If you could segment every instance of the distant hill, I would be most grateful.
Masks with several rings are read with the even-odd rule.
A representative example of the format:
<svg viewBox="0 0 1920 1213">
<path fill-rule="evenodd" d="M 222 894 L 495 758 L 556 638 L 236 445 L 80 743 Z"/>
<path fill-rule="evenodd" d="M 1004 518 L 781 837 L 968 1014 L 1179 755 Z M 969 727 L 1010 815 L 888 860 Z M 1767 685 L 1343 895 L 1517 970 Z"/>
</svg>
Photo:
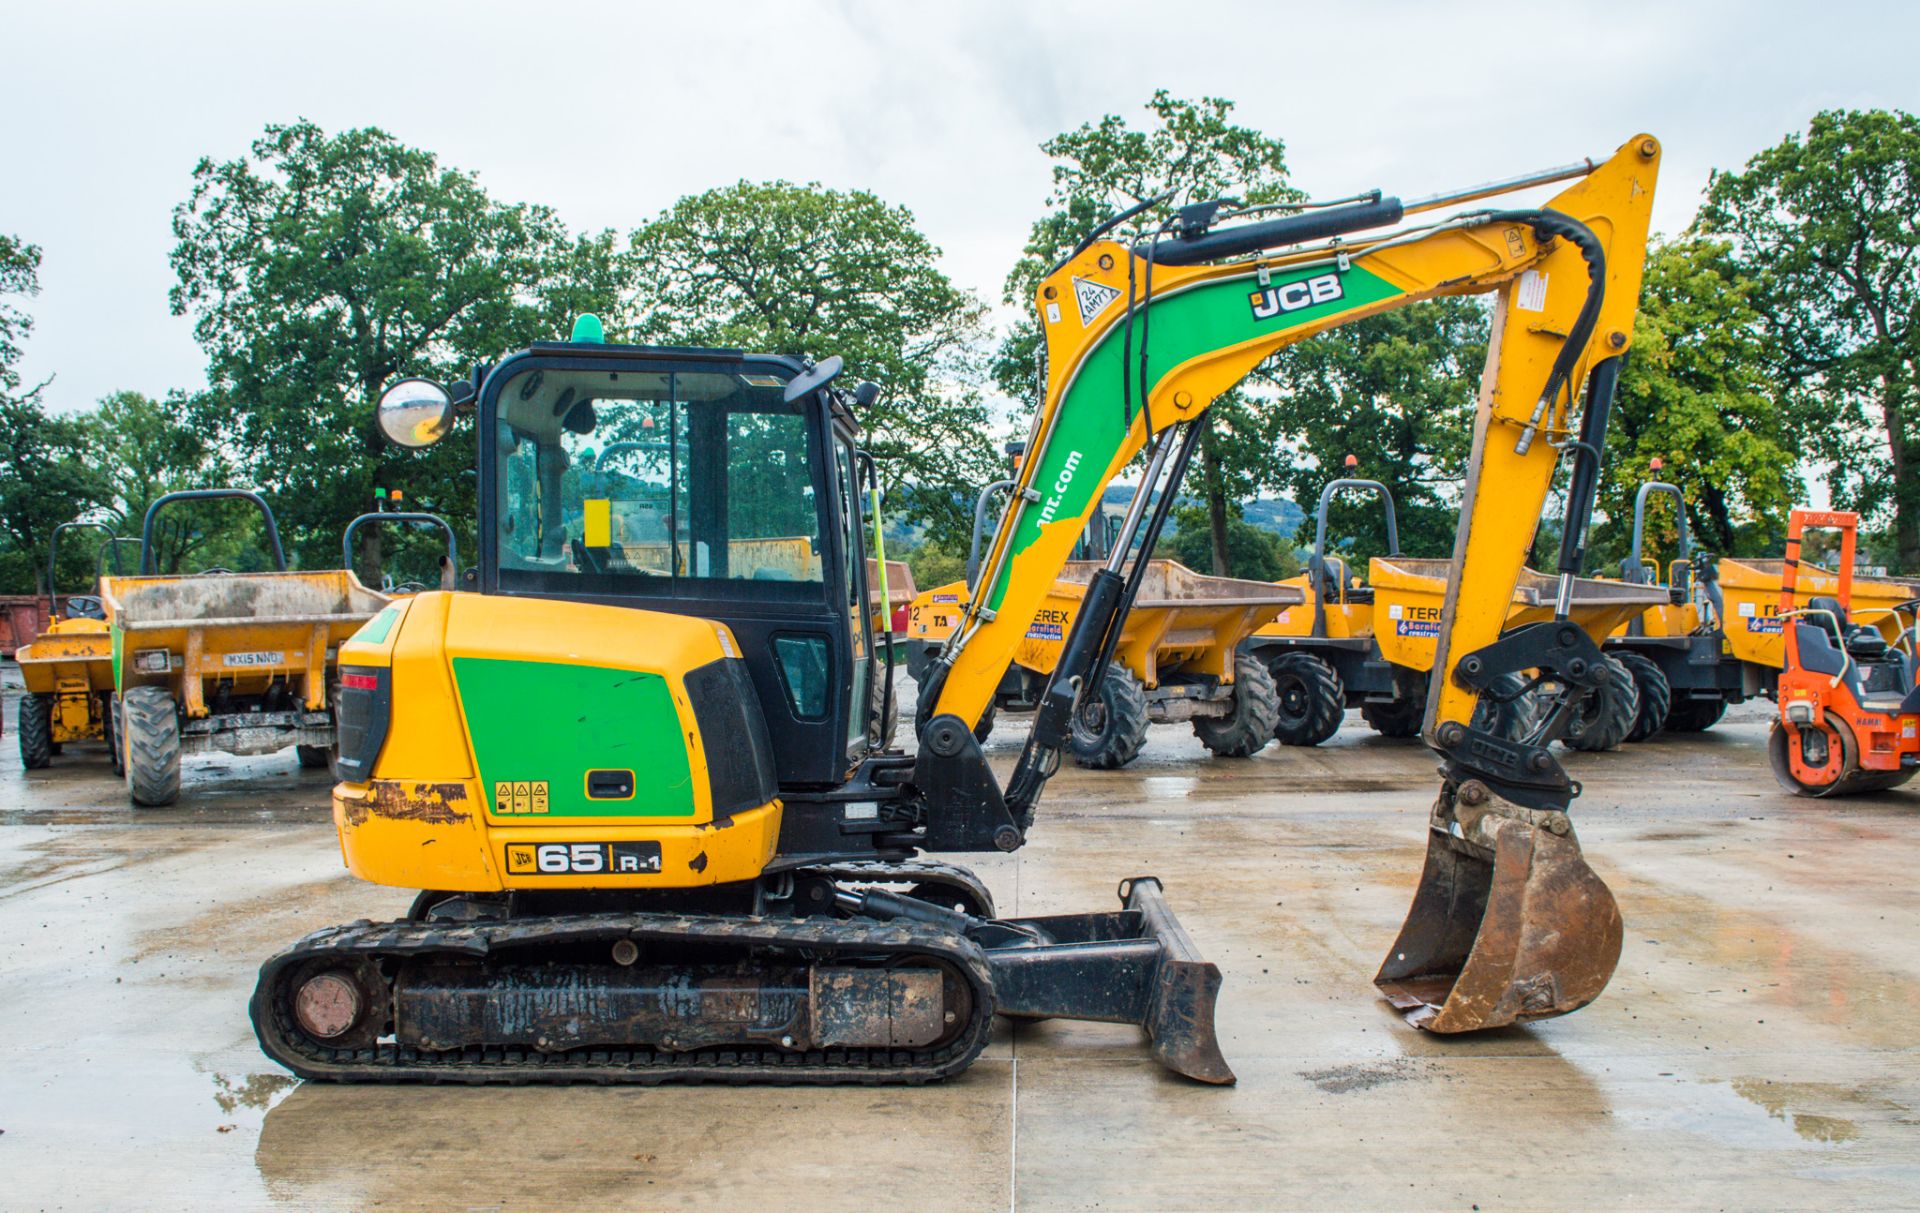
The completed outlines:
<svg viewBox="0 0 1920 1213">
<path fill-rule="evenodd" d="M 1291 541 L 1305 517 L 1304 512 L 1291 500 L 1283 498 L 1260 498 L 1243 505 L 1244 517 L 1252 525 L 1275 533 Z M 1106 492 L 1104 501 L 1109 510 L 1123 510 L 1133 497 L 1133 485 L 1111 485 Z M 1198 504 L 1198 499 L 1184 496 L 1180 504 L 1187 505 Z"/>
</svg>

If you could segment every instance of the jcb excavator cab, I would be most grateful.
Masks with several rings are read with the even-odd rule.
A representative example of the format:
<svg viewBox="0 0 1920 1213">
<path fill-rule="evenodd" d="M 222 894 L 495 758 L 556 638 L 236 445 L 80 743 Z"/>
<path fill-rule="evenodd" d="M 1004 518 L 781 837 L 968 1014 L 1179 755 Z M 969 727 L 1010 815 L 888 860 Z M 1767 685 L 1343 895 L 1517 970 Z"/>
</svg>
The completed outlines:
<svg viewBox="0 0 1920 1213">
<path fill-rule="evenodd" d="M 717 350 L 665 350 L 574 342 L 535 345 L 480 377 L 473 402 L 480 444 L 479 590 L 485 594 L 560 598 L 696 616 L 725 624 L 740 649 L 765 721 L 779 784 L 838 784 L 878 740 L 868 689 L 881 677 L 863 603 L 868 593 L 859 505 L 857 427 L 846 405 L 797 359 Z"/>
</svg>

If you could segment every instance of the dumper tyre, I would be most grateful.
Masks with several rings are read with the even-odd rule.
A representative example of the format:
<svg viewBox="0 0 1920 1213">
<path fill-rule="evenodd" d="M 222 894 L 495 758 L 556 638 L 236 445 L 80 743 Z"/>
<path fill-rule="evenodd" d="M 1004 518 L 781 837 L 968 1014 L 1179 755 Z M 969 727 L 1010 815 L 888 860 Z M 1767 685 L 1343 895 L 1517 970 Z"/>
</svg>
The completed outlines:
<svg viewBox="0 0 1920 1213">
<path fill-rule="evenodd" d="M 1636 714 L 1626 736 L 1628 742 L 1640 742 L 1650 739 L 1662 730 L 1671 711 L 1672 691 L 1666 676 L 1657 663 L 1640 653 L 1623 652 L 1614 656 L 1628 671 L 1634 681 L 1638 704 Z"/>
<path fill-rule="evenodd" d="M 1683 733 L 1696 733 L 1708 730 L 1722 718 L 1728 705 L 1726 699 L 1700 699 L 1676 700 L 1671 704 L 1664 727 L 1668 732 Z"/>
<path fill-rule="evenodd" d="M 124 778 L 126 769 L 125 752 L 125 740 L 121 707 L 117 697 L 109 694 L 104 696 L 107 733 L 107 741 L 114 774 Z"/>
<path fill-rule="evenodd" d="M 1130 763 L 1144 745 L 1148 727 L 1148 708 L 1144 688 L 1129 670 L 1117 663 L 1111 663 L 1092 702 L 1082 702 L 1075 712 L 1071 727 L 1071 747 L 1076 764 L 1089 769 L 1104 770 L 1118 769 Z"/>
<path fill-rule="evenodd" d="M 179 795 L 181 749 L 178 711 L 169 691 L 159 687 L 134 687 L 123 696 L 122 720 L 126 735 L 126 781 L 132 803 L 142 807 L 159 807 L 173 803 Z"/>
<path fill-rule="evenodd" d="M 30 770 L 49 767 L 54 750 L 51 736 L 53 700 L 51 696 L 27 693 L 20 699 L 17 731 L 19 750 L 23 767 Z"/>
<path fill-rule="evenodd" d="M 1527 687 L 1528 679 L 1518 672 L 1496 676 L 1477 702 L 1470 721 L 1472 728 L 1512 741 L 1522 740 L 1533 728 L 1537 703 L 1534 692 Z"/>
<path fill-rule="evenodd" d="M 1639 712 L 1637 685 L 1632 673 L 1615 657 L 1606 657 L 1603 662 L 1599 685 L 1586 692 L 1576 704 L 1567 735 L 1560 740 L 1566 747 L 1585 752 L 1602 752 L 1616 749 L 1626 740 Z"/>
<path fill-rule="evenodd" d="M 333 747 L 301 744 L 295 746 L 298 765 L 304 769 L 330 768 L 333 761 Z"/>
<path fill-rule="evenodd" d="M 1195 717 L 1192 723 L 1194 733 L 1212 754 L 1230 757 L 1251 757 L 1273 741 L 1280 712 L 1278 692 L 1271 674 L 1256 658 L 1241 656 L 1236 659 L 1230 713 L 1223 717 Z"/>
<path fill-rule="evenodd" d="M 1396 739 L 1412 738 L 1420 733 L 1426 710 L 1425 693 L 1402 696 L 1390 702 L 1368 702 L 1361 706 L 1361 717 L 1372 729 L 1384 737 Z"/>
<path fill-rule="evenodd" d="M 1345 712 L 1345 694 L 1340 678 L 1331 665 L 1311 653 L 1295 651 L 1282 653 L 1267 666 L 1275 683 L 1281 709 L 1274 737 L 1284 745 L 1313 746 L 1328 740 L 1339 730 Z"/>
</svg>

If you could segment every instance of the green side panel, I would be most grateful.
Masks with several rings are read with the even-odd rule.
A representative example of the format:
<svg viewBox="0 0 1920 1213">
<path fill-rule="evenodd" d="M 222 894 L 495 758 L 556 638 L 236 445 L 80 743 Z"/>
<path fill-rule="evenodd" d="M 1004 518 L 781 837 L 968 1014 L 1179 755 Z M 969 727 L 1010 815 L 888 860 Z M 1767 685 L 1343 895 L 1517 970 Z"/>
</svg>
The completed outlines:
<svg viewBox="0 0 1920 1213">
<path fill-rule="evenodd" d="M 116 624 L 110 626 L 112 667 L 116 694 L 123 691 L 123 683 L 121 671 L 122 665 L 123 641 L 123 632 Z"/>
<path fill-rule="evenodd" d="M 1124 442 L 1129 424 L 1123 413 L 1122 372 L 1134 377 L 1133 408 L 1137 415 L 1141 401 L 1137 388 L 1140 317 L 1136 317 L 1133 336 L 1135 357 L 1123 365 L 1124 323 L 1116 323 L 1087 357 L 1060 404 L 1054 429 L 1032 483 L 1041 496 L 1040 504 L 1026 508 L 1012 543 L 1011 556 L 1025 552 L 1039 537 L 1043 514 L 1048 522 L 1078 517 L 1089 508 L 1101 477 Z M 1357 265 L 1339 274 L 1340 296 L 1261 318 L 1255 312 L 1253 296 L 1328 275 L 1332 267 L 1324 265 L 1271 275 L 1265 289 L 1251 276 L 1216 281 L 1156 300 L 1147 323 L 1149 376 L 1154 389 L 1183 364 L 1199 356 L 1401 295 L 1400 289 Z M 1004 597 L 1013 561 L 1005 561 L 986 604 L 997 611 Z"/>
<path fill-rule="evenodd" d="M 380 644 L 385 642 L 400 614 L 398 606 L 388 606 L 368 620 L 349 640 L 373 644 Z"/>
<path fill-rule="evenodd" d="M 503 781 L 548 785 L 548 813 L 525 817 L 526 825 L 564 817 L 690 817 L 697 811 L 686 740 L 666 679 L 650 673 L 572 664 L 455 657 L 451 664 L 482 781 L 489 794 Z M 629 800 L 588 800 L 585 790 L 586 772 L 597 769 L 634 771 L 637 793 Z"/>
</svg>

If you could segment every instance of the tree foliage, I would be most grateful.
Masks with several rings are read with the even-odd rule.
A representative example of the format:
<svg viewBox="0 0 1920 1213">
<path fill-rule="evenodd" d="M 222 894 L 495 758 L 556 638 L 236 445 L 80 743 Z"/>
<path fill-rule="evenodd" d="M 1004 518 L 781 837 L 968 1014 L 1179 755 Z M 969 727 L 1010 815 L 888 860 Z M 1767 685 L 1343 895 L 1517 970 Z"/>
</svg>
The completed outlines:
<svg viewBox="0 0 1920 1213">
<path fill-rule="evenodd" d="M 1710 553 L 1754 556 L 1780 550 L 1787 510 L 1804 492 L 1772 373 L 1769 346 L 1760 315 L 1749 301 L 1756 284 L 1740 275 L 1725 243 L 1689 238 L 1654 248 L 1648 258 L 1633 345 L 1617 391 L 1599 504 L 1607 519 L 1590 536 L 1591 567 L 1610 574 L 1631 549 L 1634 496 L 1645 479 L 1668 480 L 1683 490 L 1691 541 Z M 1647 558 L 1673 551 L 1676 531 L 1669 498 L 1656 509 L 1650 502 L 1645 540 Z M 1657 475 L 1650 468 L 1655 458 L 1664 465 Z"/>
<path fill-rule="evenodd" d="M 41 249 L 14 236 L 0 233 L 0 394 L 9 394 L 19 387 L 20 381 L 16 366 L 23 353 L 24 342 L 33 327 L 32 316 L 22 305 L 10 301 L 9 297 L 31 298 L 39 293 L 38 272 L 42 256 Z"/>
<path fill-rule="evenodd" d="M 1902 568 L 1920 567 L 1920 374 L 1920 119 L 1900 111 L 1821 111 L 1804 134 L 1795 133 L 1750 159 L 1741 171 L 1714 173 L 1694 230 L 1729 242 L 1728 264 L 1756 284 L 1745 300 L 1762 319 L 1770 367 L 1787 392 L 1791 423 L 1804 451 L 1824 466 L 1835 503 L 1893 521 L 1896 558 Z"/>
<path fill-rule="evenodd" d="M 937 264 L 941 252 L 917 227 L 912 213 L 864 191 L 836 191 L 814 184 L 744 181 L 683 198 L 632 236 L 635 271 L 635 330 L 642 340 L 845 358 L 844 384 L 870 379 L 882 388 L 878 402 L 860 420 L 890 500 L 945 542 L 964 542 L 975 486 L 994 471 L 988 419 L 975 360 L 984 309 L 973 296 L 953 284 Z"/>
<path fill-rule="evenodd" d="M 1170 201 L 1149 209 L 1113 234 L 1113 239 L 1136 239 L 1158 230 L 1178 204 L 1229 197 L 1249 206 L 1290 202 L 1302 196 L 1288 184 L 1284 143 L 1231 120 L 1234 103 L 1223 98 L 1179 99 L 1162 88 L 1146 104 L 1151 122 L 1139 129 L 1113 113 L 1045 141 L 1040 148 L 1053 159 L 1052 188 L 1004 287 L 1004 301 L 1020 309 L 1019 317 L 1001 343 L 992 366 L 998 387 L 1031 410 L 1037 402 L 1039 333 L 1032 296 L 1048 270 L 1105 220 L 1169 192 Z M 1273 460 L 1270 425 L 1245 393 L 1229 393 L 1208 409 L 1212 420 L 1190 483 L 1207 503 L 1212 550 L 1201 567 L 1224 573 L 1231 561 L 1223 547 L 1230 527 L 1228 503 L 1254 494 L 1267 479 Z"/>
<path fill-rule="evenodd" d="M 536 340 L 563 336 L 571 313 L 609 307 L 620 279 L 616 241 L 610 234 L 574 238 L 548 208 L 495 201 L 470 174 L 442 166 L 435 156 L 371 127 L 330 135 L 309 121 L 270 126 L 243 157 L 197 165 L 192 193 L 174 214 L 174 312 L 193 316 L 214 394 L 210 407 L 227 415 L 225 431 L 246 475 L 269 491 L 284 529 L 303 554 L 323 565 L 334 563 L 341 528 L 371 500 L 373 488 L 408 484 L 427 506 L 464 518 L 474 514 L 471 445 L 452 441 L 418 454 L 384 445 L 374 424 L 372 404 L 385 383 L 408 374 L 454 378 L 474 363 Z M 377 567 L 378 530 L 365 531 Z"/>
<path fill-rule="evenodd" d="M 1282 350 L 1257 373 L 1259 382 L 1273 392 L 1272 426 L 1299 450 L 1297 459 L 1271 458 L 1273 480 L 1307 511 L 1298 541 L 1311 546 L 1316 524 L 1313 512 L 1325 484 L 1340 477 L 1375 479 L 1386 485 L 1395 498 L 1400 542 L 1407 555 L 1451 555 L 1458 503 L 1452 496 L 1470 454 L 1473 413 L 1489 335 L 1488 309 L 1475 298 L 1443 298 L 1414 305 L 1337 328 Z M 1377 497 L 1342 494 L 1329 509 L 1329 540 L 1367 555 L 1387 552 L 1384 513 Z M 1348 455 L 1356 457 L 1357 467 L 1344 466 Z"/>
<path fill-rule="evenodd" d="M 1227 568 L 1214 574 L 1263 581 L 1277 581 L 1297 575 L 1301 566 L 1296 549 L 1279 535 L 1245 521 L 1237 503 L 1230 504 L 1226 530 Z M 1207 571 L 1213 559 L 1214 538 L 1210 514 L 1204 504 L 1176 506 L 1173 513 L 1175 528 L 1155 549 L 1155 556 L 1169 557 L 1191 568 Z"/>
</svg>

